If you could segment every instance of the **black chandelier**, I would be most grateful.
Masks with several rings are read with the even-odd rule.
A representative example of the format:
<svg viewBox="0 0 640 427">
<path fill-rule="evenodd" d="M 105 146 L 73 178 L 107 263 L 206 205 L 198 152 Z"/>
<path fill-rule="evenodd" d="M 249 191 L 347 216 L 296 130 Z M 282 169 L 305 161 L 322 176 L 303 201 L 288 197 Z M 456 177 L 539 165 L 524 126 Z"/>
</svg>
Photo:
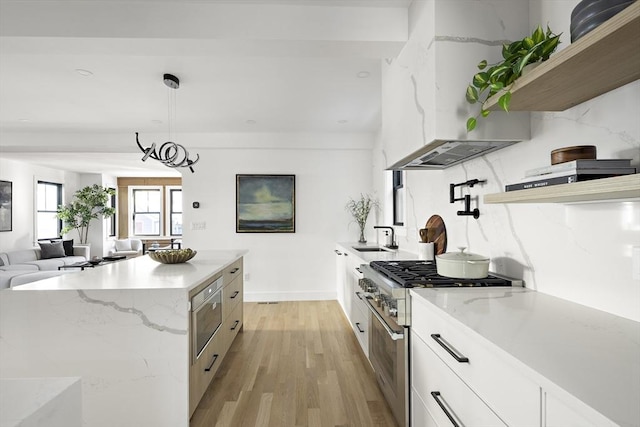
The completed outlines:
<svg viewBox="0 0 640 427">
<path fill-rule="evenodd" d="M 164 142 L 156 151 L 156 143 L 152 143 L 150 147 L 143 147 L 139 140 L 139 135 L 136 131 L 136 142 L 139 148 L 144 154 L 141 161 L 145 161 L 149 158 L 159 161 L 169 167 L 175 168 L 182 167 L 187 167 L 194 173 L 193 165 L 198 162 L 200 156 L 196 154 L 196 160 L 189 159 L 189 152 L 180 144 L 170 141 Z M 176 76 L 169 74 L 164 74 L 164 83 L 168 88 L 173 89 L 169 93 L 169 138 L 171 138 L 172 128 L 172 115 L 175 119 L 175 96 L 173 91 L 179 88 L 179 80 Z"/>
</svg>

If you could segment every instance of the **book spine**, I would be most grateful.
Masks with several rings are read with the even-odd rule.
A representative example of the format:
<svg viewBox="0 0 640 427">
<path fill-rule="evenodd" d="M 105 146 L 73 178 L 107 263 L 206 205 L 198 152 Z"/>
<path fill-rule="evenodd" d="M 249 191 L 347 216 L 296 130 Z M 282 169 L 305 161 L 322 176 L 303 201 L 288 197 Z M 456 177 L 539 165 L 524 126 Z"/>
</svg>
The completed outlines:
<svg viewBox="0 0 640 427">
<path fill-rule="evenodd" d="M 631 159 L 606 159 L 602 160 L 576 160 L 559 164 L 541 167 L 525 171 L 525 177 L 536 176 L 550 173 L 561 172 L 569 172 L 575 170 L 588 169 L 617 168 L 630 167 Z"/>
<path fill-rule="evenodd" d="M 574 174 L 560 177 L 556 177 L 538 180 L 534 181 L 511 184 L 505 186 L 505 191 L 514 191 L 526 189 L 537 188 L 549 186 L 570 183 L 579 181 L 580 175 Z"/>
</svg>

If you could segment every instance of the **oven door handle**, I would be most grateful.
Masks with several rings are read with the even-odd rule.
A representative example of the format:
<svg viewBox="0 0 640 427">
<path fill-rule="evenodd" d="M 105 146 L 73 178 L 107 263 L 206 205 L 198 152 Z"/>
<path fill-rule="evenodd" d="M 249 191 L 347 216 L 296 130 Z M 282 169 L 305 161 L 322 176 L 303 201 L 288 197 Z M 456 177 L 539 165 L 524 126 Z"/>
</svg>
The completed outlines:
<svg viewBox="0 0 640 427">
<path fill-rule="evenodd" d="M 395 331 L 390 327 L 378 312 L 373 306 L 370 301 L 370 297 L 365 296 L 364 298 L 361 298 L 365 303 L 367 307 L 378 321 L 384 328 L 389 335 L 391 339 L 395 341 L 398 340 L 404 339 L 404 333 Z M 359 295 L 359 292 L 355 293 Z"/>
</svg>

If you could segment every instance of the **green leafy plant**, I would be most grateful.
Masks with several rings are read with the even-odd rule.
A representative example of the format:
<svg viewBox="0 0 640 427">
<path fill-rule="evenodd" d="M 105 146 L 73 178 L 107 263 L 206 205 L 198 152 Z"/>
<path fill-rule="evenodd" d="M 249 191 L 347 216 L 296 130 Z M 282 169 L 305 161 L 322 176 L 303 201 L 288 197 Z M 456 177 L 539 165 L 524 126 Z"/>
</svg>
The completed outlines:
<svg viewBox="0 0 640 427">
<path fill-rule="evenodd" d="M 110 197 L 115 194 L 115 190 L 95 184 L 94 185 L 85 187 L 75 192 L 73 200 L 69 203 L 58 207 L 56 216 L 63 221 L 64 226 L 60 234 L 65 234 L 74 229 L 77 230 L 81 244 L 87 244 L 88 233 L 90 222 L 94 219 L 102 218 L 110 216 L 115 213 L 115 208 L 109 206 Z"/>
<path fill-rule="evenodd" d="M 502 50 L 503 60 L 494 64 L 488 64 L 486 60 L 482 60 L 477 66 L 480 71 L 473 76 L 472 83 L 467 87 L 466 100 L 471 104 L 481 103 L 480 112 L 474 117 L 470 117 L 466 122 L 467 133 L 476 128 L 478 117 L 489 117 L 490 111 L 484 108 L 488 99 L 499 94 L 498 104 L 503 111 L 508 112 L 511 98 L 511 88 L 515 80 L 520 77 L 525 66 L 533 63 L 546 61 L 557 48 L 561 34 L 555 35 L 547 25 L 546 33 L 539 25 L 530 36 L 518 41 L 503 45 Z"/>
<path fill-rule="evenodd" d="M 378 201 L 368 194 L 361 194 L 359 199 L 350 199 L 346 206 L 346 208 L 352 215 L 360 230 L 360 234 L 359 243 L 366 243 L 366 240 L 364 236 L 364 231 L 368 216 L 373 207 L 378 207 L 379 205 Z"/>
</svg>

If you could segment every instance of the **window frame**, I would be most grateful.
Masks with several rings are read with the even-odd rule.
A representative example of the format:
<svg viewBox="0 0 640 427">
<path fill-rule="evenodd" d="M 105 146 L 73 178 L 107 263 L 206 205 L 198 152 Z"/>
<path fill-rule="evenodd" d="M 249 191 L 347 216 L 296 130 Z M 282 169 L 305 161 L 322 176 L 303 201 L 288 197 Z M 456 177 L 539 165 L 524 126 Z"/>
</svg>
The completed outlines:
<svg viewBox="0 0 640 427">
<path fill-rule="evenodd" d="M 108 187 L 115 192 L 110 196 L 110 200 L 109 207 L 115 208 L 114 214 L 106 218 L 108 224 L 107 231 L 107 237 L 112 238 L 116 236 L 117 230 L 117 189 L 112 187 Z"/>
<path fill-rule="evenodd" d="M 129 222 L 129 235 L 139 237 L 157 237 L 162 236 L 162 232 L 164 231 L 163 224 L 165 224 L 164 219 L 164 215 L 163 200 L 164 196 L 163 191 L 163 186 L 129 186 L 129 203 L 131 218 Z M 160 201 L 159 205 L 160 211 L 143 211 L 137 212 L 135 204 L 135 195 L 136 191 L 158 191 L 160 196 Z M 135 218 L 137 213 L 142 214 L 158 214 L 159 225 L 157 234 L 135 234 Z"/>
<path fill-rule="evenodd" d="M 36 184 L 35 216 L 34 224 L 36 240 L 41 240 L 60 239 L 63 226 L 61 219 L 56 218 L 56 222 L 57 236 L 41 237 L 39 228 L 39 213 L 52 213 L 57 214 L 58 207 L 63 204 L 63 193 L 64 189 L 63 184 L 45 180 L 37 179 Z M 49 186 L 53 186 L 56 188 L 57 196 L 57 203 L 54 211 L 48 210 L 39 210 L 39 192 L 41 184 Z"/>
<path fill-rule="evenodd" d="M 399 207 L 400 203 L 406 204 L 406 191 L 403 198 L 399 196 L 400 191 L 404 190 L 404 182 L 405 180 L 404 171 L 400 170 L 393 170 L 392 173 L 392 218 L 394 226 L 404 226 L 405 222 L 406 206 Z M 403 218 L 399 218 L 401 212 Z"/>
<path fill-rule="evenodd" d="M 173 233 L 173 214 L 178 214 L 182 215 L 183 211 L 184 203 L 182 205 L 180 211 L 173 211 L 173 193 L 178 191 L 182 194 L 182 186 L 171 186 L 167 185 L 169 186 L 165 186 L 165 194 L 166 206 L 165 204 L 166 220 L 165 224 L 166 226 L 166 236 L 177 237 L 182 237 L 184 233 L 177 234 Z"/>
</svg>

